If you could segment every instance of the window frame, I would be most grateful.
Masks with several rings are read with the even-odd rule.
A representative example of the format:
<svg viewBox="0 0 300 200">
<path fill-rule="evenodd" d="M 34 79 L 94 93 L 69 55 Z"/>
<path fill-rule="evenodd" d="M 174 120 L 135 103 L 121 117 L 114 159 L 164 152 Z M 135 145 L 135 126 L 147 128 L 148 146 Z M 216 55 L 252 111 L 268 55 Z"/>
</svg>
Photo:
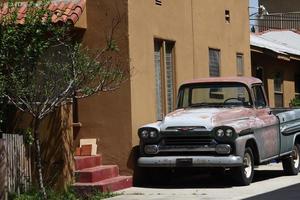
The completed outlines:
<svg viewBox="0 0 300 200">
<path fill-rule="evenodd" d="M 225 11 L 225 22 L 226 24 L 230 24 L 231 20 L 230 11 L 231 10 L 227 9 Z"/>
<path fill-rule="evenodd" d="M 176 96 L 177 98 L 176 91 L 177 86 L 176 83 L 176 60 L 175 53 L 176 41 L 168 40 L 155 37 L 154 40 L 154 53 L 155 55 L 156 48 L 156 44 L 159 44 L 160 58 L 160 78 L 161 86 L 160 84 L 161 90 L 161 103 L 160 101 L 161 107 L 161 112 L 163 113 L 158 113 L 158 108 L 156 111 L 157 120 L 162 120 L 163 117 L 168 113 L 174 110 L 176 107 L 177 102 L 176 101 Z M 168 111 L 168 90 L 167 85 L 168 87 L 167 78 L 167 63 L 166 56 L 167 52 L 166 52 L 168 44 L 172 45 L 171 56 L 172 54 L 172 86 L 173 86 L 172 90 L 173 100 L 172 109 Z M 157 103 L 158 98 L 156 96 L 156 106 L 158 106 L 158 101 Z M 156 78 L 156 74 L 157 76 L 156 71 L 155 71 L 155 80 Z M 154 69 L 156 70 L 156 65 Z M 155 89 L 157 91 L 157 86 Z M 161 115 L 160 117 L 158 116 Z"/>
<path fill-rule="evenodd" d="M 257 109 L 264 109 L 269 107 L 265 92 L 263 88 L 263 84 L 253 84 L 251 87 L 252 92 L 253 96 L 252 99 L 253 97 L 252 103 L 253 101 L 253 106 Z M 256 103 L 257 102 L 256 99 L 256 92 L 254 92 L 254 88 L 255 88 L 258 87 L 262 93 L 262 96 L 265 103 L 265 106 L 257 106 Z"/>
<path fill-rule="evenodd" d="M 274 81 L 273 85 L 274 89 L 274 106 L 277 107 L 279 106 L 276 106 L 276 95 L 280 95 L 282 99 L 282 102 L 279 102 L 283 105 L 280 107 L 284 107 L 284 101 L 285 103 L 284 94 L 284 84 L 283 73 L 281 72 L 277 72 L 274 77 Z M 277 77 L 280 77 L 281 79 L 280 92 L 279 90 L 275 90 L 277 89 L 276 84 Z"/>
<path fill-rule="evenodd" d="M 296 74 L 295 77 L 294 81 L 295 85 L 295 98 L 300 99 L 300 74 Z M 297 85 L 299 88 L 299 92 L 297 89 Z"/>
<path fill-rule="evenodd" d="M 237 52 L 236 55 L 236 62 L 237 76 L 244 76 L 245 74 L 245 65 L 244 54 L 239 52 Z M 240 56 L 242 60 L 242 65 L 240 70 L 238 63 L 238 59 Z"/>
<path fill-rule="evenodd" d="M 209 73 L 209 77 L 220 77 L 221 75 L 221 50 L 222 49 L 214 48 L 209 47 L 208 50 L 208 61 Z M 213 51 L 214 51 L 218 53 L 218 75 L 214 76 L 211 72 L 212 72 L 211 58 L 210 54 L 211 56 L 210 52 Z"/>
</svg>

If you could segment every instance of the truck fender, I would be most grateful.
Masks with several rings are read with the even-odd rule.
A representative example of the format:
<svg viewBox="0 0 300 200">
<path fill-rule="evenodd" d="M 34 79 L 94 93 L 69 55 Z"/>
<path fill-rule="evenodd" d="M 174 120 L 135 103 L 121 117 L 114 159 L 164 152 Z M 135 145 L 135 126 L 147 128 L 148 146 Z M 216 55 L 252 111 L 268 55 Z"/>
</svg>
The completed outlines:
<svg viewBox="0 0 300 200">
<path fill-rule="evenodd" d="M 256 139 L 253 133 L 254 132 L 249 132 L 248 134 L 238 137 L 235 142 L 236 151 L 236 155 L 241 156 L 241 157 L 244 156 L 246 145 L 250 145 L 253 151 L 254 156 L 255 164 L 259 164 L 260 160 L 260 155 L 259 148 L 258 148 Z"/>
<path fill-rule="evenodd" d="M 298 132 L 294 134 L 293 143 L 294 145 L 297 141 L 298 144 L 300 144 L 300 132 Z"/>
</svg>

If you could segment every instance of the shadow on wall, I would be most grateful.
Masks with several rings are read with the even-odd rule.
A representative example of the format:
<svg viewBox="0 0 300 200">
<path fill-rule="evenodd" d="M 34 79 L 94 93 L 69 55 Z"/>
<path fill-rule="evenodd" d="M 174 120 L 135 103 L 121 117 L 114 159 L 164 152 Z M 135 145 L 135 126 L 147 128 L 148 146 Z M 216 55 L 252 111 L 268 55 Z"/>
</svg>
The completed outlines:
<svg viewBox="0 0 300 200">
<path fill-rule="evenodd" d="M 44 182 L 46 187 L 50 187 L 61 191 L 73 182 L 74 163 L 73 152 L 73 126 L 72 105 L 73 104 L 69 103 L 62 106 L 43 120 L 40 129 L 41 147 Z M 11 131 L 13 132 L 18 129 L 22 129 L 30 127 L 32 124 L 32 117 L 25 113 L 17 112 L 14 116 L 11 127 Z M 35 168 L 32 162 L 32 179 L 35 180 Z M 34 156 L 31 160 L 34 162 Z M 33 156 L 36 154 L 32 153 Z"/>
</svg>

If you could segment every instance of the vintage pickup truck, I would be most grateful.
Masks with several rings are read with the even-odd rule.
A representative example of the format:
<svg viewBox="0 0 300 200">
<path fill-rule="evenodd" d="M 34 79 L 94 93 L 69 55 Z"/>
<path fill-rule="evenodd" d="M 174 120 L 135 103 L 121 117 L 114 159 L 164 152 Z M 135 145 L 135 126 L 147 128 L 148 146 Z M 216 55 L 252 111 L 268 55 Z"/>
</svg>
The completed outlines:
<svg viewBox="0 0 300 200">
<path fill-rule="evenodd" d="M 282 162 L 284 172 L 289 175 L 297 175 L 299 171 L 300 131 L 300 109 L 273 109 L 269 108 L 262 82 L 258 79 L 249 77 L 215 77 L 190 81 L 182 84 L 179 90 L 176 110 L 166 115 L 163 120 L 140 127 L 138 133 L 140 139 L 139 154 L 137 164 L 140 169 L 147 169 L 146 173 L 150 174 L 152 169 L 190 167 L 221 168 L 231 172 L 238 185 L 248 185 L 252 182 L 255 166 L 275 161 Z"/>
</svg>

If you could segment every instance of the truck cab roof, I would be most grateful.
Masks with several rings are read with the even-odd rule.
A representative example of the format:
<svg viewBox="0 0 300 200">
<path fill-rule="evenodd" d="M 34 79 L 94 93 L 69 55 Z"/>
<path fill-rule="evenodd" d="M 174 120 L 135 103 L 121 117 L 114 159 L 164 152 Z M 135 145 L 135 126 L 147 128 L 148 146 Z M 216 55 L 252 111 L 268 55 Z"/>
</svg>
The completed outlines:
<svg viewBox="0 0 300 200">
<path fill-rule="evenodd" d="M 183 85 L 187 84 L 202 83 L 218 83 L 222 82 L 226 83 L 230 82 L 237 83 L 241 83 L 246 85 L 249 87 L 250 87 L 254 84 L 262 84 L 262 82 L 260 79 L 252 77 L 208 77 L 210 78 L 205 78 L 195 79 L 187 81 L 184 82 Z"/>
</svg>

